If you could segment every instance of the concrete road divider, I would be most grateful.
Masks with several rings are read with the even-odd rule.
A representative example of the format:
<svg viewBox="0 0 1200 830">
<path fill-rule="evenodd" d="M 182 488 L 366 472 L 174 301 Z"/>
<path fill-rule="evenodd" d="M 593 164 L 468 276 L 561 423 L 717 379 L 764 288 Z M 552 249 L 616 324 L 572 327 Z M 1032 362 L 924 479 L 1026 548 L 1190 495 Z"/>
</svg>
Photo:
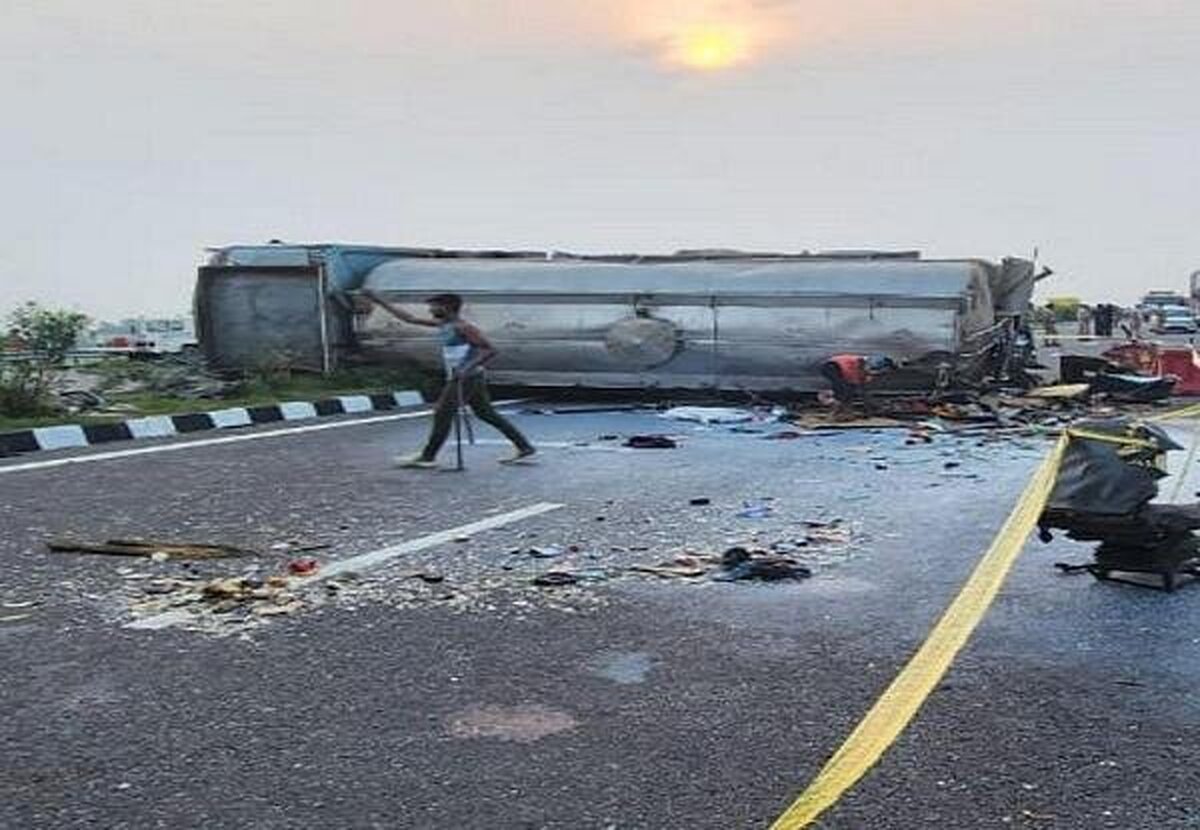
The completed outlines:
<svg viewBox="0 0 1200 830">
<path fill-rule="evenodd" d="M 416 391 L 398 391 L 367 395 L 340 396 L 316 401 L 293 401 L 249 407 L 235 407 L 210 411 L 169 415 L 151 416 L 98 424 L 66 424 L 0 433 L 0 457 L 40 451 L 79 448 L 120 441 L 167 437 L 209 430 L 228 429 L 280 422 L 305 420 L 335 415 L 367 413 L 419 406 L 424 402 Z"/>
</svg>

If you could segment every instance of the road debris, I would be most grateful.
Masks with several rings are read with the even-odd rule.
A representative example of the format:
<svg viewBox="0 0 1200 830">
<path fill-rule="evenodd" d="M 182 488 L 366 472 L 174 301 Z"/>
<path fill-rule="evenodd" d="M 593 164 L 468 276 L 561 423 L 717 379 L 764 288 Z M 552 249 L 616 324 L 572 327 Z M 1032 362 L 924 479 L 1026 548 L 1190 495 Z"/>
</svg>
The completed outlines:
<svg viewBox="0 0 1200 830">
<path fill-rule="evenodd" d="M 257 555 L 256 552 L 229 545 L 169 542 L 148 540 L 109 540 L 102 543 L 95 543 L 69 539 L 59 539 L 46 543 L 50 551 L 64 553 L 99 554 L 117 556 L 144 557 L 160 561 L 168 559 L 209 559 Z"/>
<path fill-rule="evenodd" d="M 244 621 L 250 617 L 270 617 L 295 613 L 305 607 L 305 603 L 292 590 L 292 580 L 282 575 L 273 575 L 263 578 L 256 575 L 208 578 L 158 578 L 141 586 L 141 597 L 133 602 L 132 609 L 136 618 L 132 627 L 159 628 L 157 624 L 139 625 L 139 621 L 170 617 L 170 624 L 203 624 L 205 614 L 231 618 L 233 622 Z"/>
<path fill-rule="evenodd" d="M 308 557 L 303 557 L 289 562 L 287 566 L 289 572 L 294 575 L 299 576 L 310 576 L 316 573 L 320 567 L 320 562 L 314 558 Z"/>
<path fill-rule="evenodd" d="M 820 432 L 827 431 L 886 430 L 897 429 L 909 429 L 911 424 L 902 420 L 884 417 L 863 418 L 851 420 L 838 420 L 832 415 L 818 412 L 802 411 L 791 416 L 786 420 L 808 431 Z"/>
<path fill-rule="evenodd" d="M 511 552 L 514 555 L 524 555 L 536 559 L 545 559 L 558 558 L 564 555 L 565 551 L 563 548 L 555 546 L 544 546 L 540 547 L 532 547 L 524 550 L 518 549 Z"/>
<path fill-rule="evenodd" d="M 426 584 L 440 584 L 445 582 L 446 578 L 444 574 L 422 571 L 407 574 L 405 578 L 410 579 L 416 579 Z"/>
<path fill-rule="evenodd" d="M 802 555 L 814 562 L 816 552 L 848 547 L 852 540 L 851 529 L 839 520 L 828 522 L 813 521 L 805 537 L 775 541 L 764 548 L 756 542 L 726 548 L 722 554 L 687 553 L 652 564 L 636 564 L 626 568 L 628 572 L 666 579 L 729 581 L 750 580 L 775 581 L 806 579 L 814 574 L 811 567 L 793 558 Z"/>
<path fill-rule="evenodd" d="M 1172 390 L 1175 394 L 1186 395 L 1200 394 L 1200 355 L 1194 345 L 1172 347 L 1141 341 L 1135 341 L 1116 346 L 1103 353 L 1103 358 L 1136 375 L 1174 379 Z"/>
<path fill-rule="evenodd" d="M 717 424 L 721 425 L 742 424 L 762 419 L 760 415 L 752 410 L 718 407 L 685 406 L 670 409 L 662 413 L 660 417 L 671 420 L 699 423 L 705 425 Z"/>
<path fill-rule="evenodd" d="M 238 598 L 249 597 L 252 591 L 260 590 L 261 586 L 256 584 L 252 581 L 242 577 L 217 578 L 201 585 L 201 591 L 205 596 L 218 599 L 225 598 Z"/>
<path fill-rule="evenodd" d="M 1032 389 L 1025 393 L 1025 397 L 1034 399 L 1034 401 L 1079 401 L 1079 399 L 1086 398 L 1093 388 L 1087 384 L 1061 384 L 1056 386 L 1043 386 L 1038 389 Z"/>
<path fill-rule="evenodd" d="M 1177 381 L 1175 377 L 1146 377 L 1135 375 L 1115 373 L 1101 373 L 1092 378 L 1089 386 L 1094 394 L 1101 394 L 1114 401 L 1132 403 L 1147 403 L 1166 400 L 1172 395 Z"/>
<path fill-rule="evenodd" d="M 293 554 L 317 552 L 330 549 L 334 546 L 329 543 L 308 543 L 296 540 L 275 543 L 269 546 L 271 551 L 291 553 Z"/>
<path fill-rule="evenodd" d="M 665 435 L 635 435 L 630 437 L 624 442 L 624 446 L 628 448 L 639 449 L 673 449 L 678 447 L 678 442 L 674 439 Z"/>
<path fill-rule="evenodd" d="M 739 518 L 750 519 L 762 519 L 771 517 L 774 512 L 773 507 L 767 503 L 767 499 L 753 501 L 744 501 L 742 510 L 737 514 Z"/>
<path fill-rule="evenodd" d="M 260 617 L 268 617 L 286 615 L 292 614 L 302 609 L 305 605 L 298 599 L 283 604 L 269 605 L 257 605 L 253 607 L 251 613 Z"/>
<path fill-rule="evenodd" d="M 573 573 L 561 571 L 551 571 L 535 576 L 532 580 L 533 585 L 541 587 L 558 587 L 569 586 L 577 584 L 580 580 L 579 576 Z"/>
<path fill-rule="evenodd" d="M 1187 505 L 1154 503 L 1159 493 L 1158 481 L 1165 477 L 1165 455 L 1183 448 L 1158 426 L 1126 418 L 1079 422 L 1073 429 L 1054 489 L 1039 522 L 1041 540 L 1051 542 L 1054 529 L 1065 530 L 1069 539 L 1100 542 L 1091 563 L 1076 565 L 1057 563 L 1064 573 L 1087 572 L 1099 579 L 1152 587 L 1140 577 L 1157 577 L 1163 590 L 1173 591 L 1180 575 L 1200 577 L 1200 539 L 1192 532 L 1200 529 L 1200 503 Z"/>
<path fill-rule="evenodd" d="M 673 561 L 652 565 L 635 565 L 628 568 L 631 572 L 648 574 L 664 578 L 679 578 L 692 579 L 706 577 L 715 566 L 720 564 L 720 557 L 710 556 L 702 556 L 687 555 L 676 557 Z"/>
<path fill-rule="evenodd" d="M 750 580 L 777 581 L 806 579 L 812 576 L 812 571 L 807 567 L 799 564 L 794 560 L 764 551 L 752 550 L 742 547 L 735 547 L 727 550 L 721 557 L 721 571 L 712 577 L 717 581 L 731 581 Z"/>
<path fill-rule="evenodd" d="M 842 545 L 849 544 L 852 540 L 852 530 L 841 518 L 829 520 L 807 520 L 802 523 L 806 529 L 806 536 L 809 544 L 826 545 Z"/>
</svg>

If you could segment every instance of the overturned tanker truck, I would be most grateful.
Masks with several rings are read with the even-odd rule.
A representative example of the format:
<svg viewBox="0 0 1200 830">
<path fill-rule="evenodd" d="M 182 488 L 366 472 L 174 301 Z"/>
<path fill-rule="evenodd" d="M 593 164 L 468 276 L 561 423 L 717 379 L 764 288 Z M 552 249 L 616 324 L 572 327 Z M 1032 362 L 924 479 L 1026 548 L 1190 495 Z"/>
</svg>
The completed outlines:
<svg viewBox="0 0 1200 830">
<path fill-rule="evenodd" d="M 431 295 L 450 291 L 464 296 L 466 316 L 480 325 L 501 351 L 490 372 L 495 384 L 518 387 L 646 388 L 810 393 L 824 387 L 819 368 L 830 355 L 843 352 L 886 354 L 908 365 L 887 381 L 892 388 L 929 390 L 932 376 L 949 372 L 968 382 L 1007 371 L 1023 331 L 1035 281 L 1033 262 L 1014 258 L 995 263 L 977 259 L 929 260 L 914 252 L 846 252 L 790 254 L 696 251 L 660 256 L 592 256 L 537 252 L 491 252 L 354 246 L 273 244 L 212 249 L 199 273 L 195 296 L 197 327 L 204 355 L 216 369 L 241 369 L 266 364 L 325 370 L 347 365 L 403 365 L 440 373 L 438 342 L 428 329 L 405 326 L 358 295 L 366 288 L 391 301 L 418 307 Z"/>
</svg>

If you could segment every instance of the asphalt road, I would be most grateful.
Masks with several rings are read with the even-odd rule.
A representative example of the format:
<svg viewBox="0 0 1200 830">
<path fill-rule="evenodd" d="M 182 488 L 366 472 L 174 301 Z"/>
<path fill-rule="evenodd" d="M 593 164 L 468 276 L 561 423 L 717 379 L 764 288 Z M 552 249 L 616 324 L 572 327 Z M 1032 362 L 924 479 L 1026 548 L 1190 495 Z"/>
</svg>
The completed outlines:
<svg viewBox="0 0 1200 830">
<path fill-rule="evenodd" d="M 759 435 L 673 424 L 644 413 L 520 415 L 517 422 L 546 447 L 539 465 L 512 469 L 494 464 L 500 445 L 470 447 L 466 474 L 391 470 L 388 456 L 419 443 L 423 421 L 400 421 L 20 472 L 3 469 L 52 454 L 0 462 L 0 642 L 5 670 L 0 689 L 0 826 L 28 828 L 763 828 L 779 815 L 838 746 L 927 633 L 992 538 L 1046 446 L 1036 440 L 994 442 L 939 436 L 932 445 L 908 446 L 903 432 L 857 432 L 770 442 Z M 1199 826 L 1200 587 L 1168 595 L 1057 575 L 1055 560 L 1088 558 L 1084 545 L 1032 543 L 972 642 L 917 719 L 879 766 L 820 823 L 827 828 L 1147 828 Z M 203 575 L 282 570 L 298 548 L 319 544 L 325 565 L 543 502 L 563 505 L 552 512 L 393 559 L 336 592 L 313 589 L 297 613 L 265 619 L 209 614 L 158 630 L 131 629 L 148 575 L 187 574 L 183 565 L 45 552 L 48 537 L 142 537 L 237 543 L 263 551 L 255 560 L 196 564 Z M 836 520 L 851 536 L 798 550 L 817 575 L 803 582 L 767 585 L 639 576 L 622 569 L 747 542 L 787 542 L 813 532 L 804 522 Z M 625 450 L 599 436 L 654 432 L 682 434 L 677 450 Z M 592 575 L 577 587 L 536 587 L 531 579 L 551 568 Z M 771 516 L 741 519 L 744 502 L 765 503 Z M 534 546 L 562 551 L 545 560 L 520 552 Z"/>
</svg>

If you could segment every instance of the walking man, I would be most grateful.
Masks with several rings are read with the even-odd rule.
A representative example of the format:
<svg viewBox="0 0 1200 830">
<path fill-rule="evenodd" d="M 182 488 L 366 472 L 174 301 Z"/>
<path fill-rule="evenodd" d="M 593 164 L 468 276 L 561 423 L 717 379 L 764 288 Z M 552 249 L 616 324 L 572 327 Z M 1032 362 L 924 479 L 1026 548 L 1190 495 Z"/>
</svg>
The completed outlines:
<svg viewBox="0 0 1200 830">
<path fill-rule="evenodd" d="M 515 426 L 502 416 L 493 406 L 487 387 L 485 366 L 497 356 L 498 352 L 477 327 L 460 317 L 462 299 L 458 294 L 447 293 L 431 297 L 427 302 L 431 319 L 419 317 L 384 300 L 369 290 L 363 292 L 366 297 L 405 323 L 439 329 L 442 343 L 442 354 L 447 380 L 437 400 L 432 428 L 424 450 L 417 455 L 398 458 L 396 463 L 401 467 L 426 469 L 437 468 L 437 454 L 447 439 L 462 404 L 468 404 L 478 417 L 498 430 L 514 444 L 516 454 L 500 461 L 507 465 L 529 460 L 537 450 Z"/>
</svg>

